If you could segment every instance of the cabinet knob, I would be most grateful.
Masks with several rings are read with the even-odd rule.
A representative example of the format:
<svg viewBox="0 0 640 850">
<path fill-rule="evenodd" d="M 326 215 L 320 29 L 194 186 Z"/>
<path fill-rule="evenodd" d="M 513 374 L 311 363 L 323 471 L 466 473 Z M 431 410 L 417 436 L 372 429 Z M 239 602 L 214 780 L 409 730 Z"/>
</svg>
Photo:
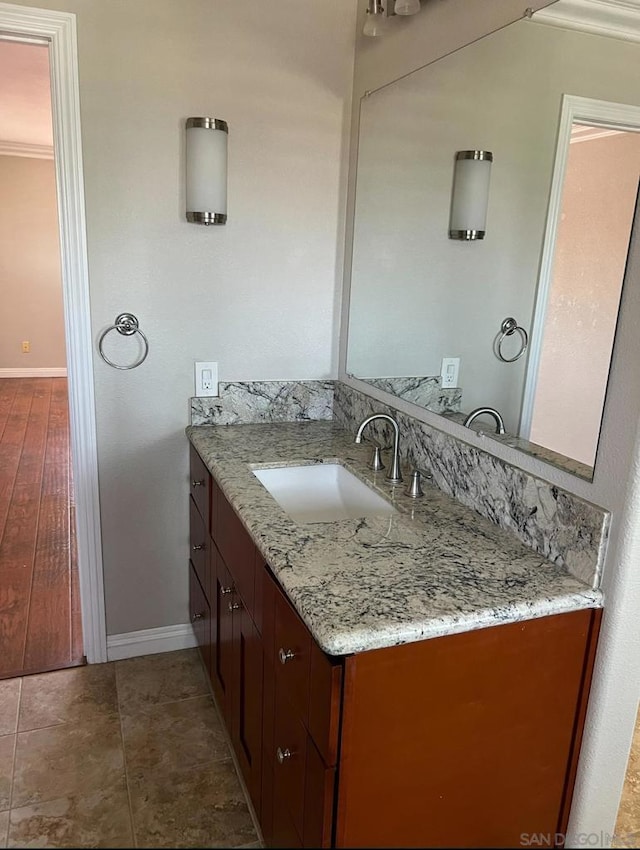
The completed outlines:
<svg viewBox="0 0 640 850">
<path fill-rule="evenodd" d="M 200 551 L 205 549 L 206 545 L 204 543 L 202 544 L 193 545 L 192 548 L 193 551 Z"/>
<path fill-rule="evenodd" d="M 281 664 L 284 665 L 295 657 L 295 653 L 291 650 L 285 650 L 281 647 L 278 652 L 279 659 Z"/>
<path fill-rule="evenodd" d="M 231 612 L 240 608 L 240 602 L 236 601 L 229 601 L 228 606 L 228 610 Z"/>
<path fill-rule="evenodd" d="M 283 748 L 278 747 L 276 751 L 276 757 L 279 764 L 284 764 L 284 762 L 292 757 L 292 754 L 289 748 L 281 749 Z"/>
<path fill-rule="evenodd" d="M 193 488 L 201 486 L 204 486 L 204 479 L 199 480 L 193 479 L 191 483 Z"/>
<path fill-rule="evenodd" d="M 204 613 L 202 612 L 197 612 L 192 615 L 191 620 L 193 622 L 195 622 L 204 618 Z"/>
<path fill-rule="evenodd" d="M 234 587 L 232 586 L 224 587 L 224 586 L 220 588 L 220 593 L 222 596 L 230 594 L 234 592 Z"/>
</svg>

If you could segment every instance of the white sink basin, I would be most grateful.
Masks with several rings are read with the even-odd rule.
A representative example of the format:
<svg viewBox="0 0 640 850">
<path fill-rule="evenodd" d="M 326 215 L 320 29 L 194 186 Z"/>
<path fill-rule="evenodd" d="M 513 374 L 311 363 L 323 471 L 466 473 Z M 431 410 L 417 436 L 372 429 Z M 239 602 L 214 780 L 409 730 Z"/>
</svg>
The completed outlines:
<svg viewBox="0 0 640 850">
<path fill-rule="evenodd" d="M 304 523 L 325 522 L 353 518 L 390 515 L 396 513 L 396 509 L 388 502 L 341 465 L 336 463 L 266 468 L 253 470 L 254 474 L 280 505 L 296 522 Z"/>
</svg>

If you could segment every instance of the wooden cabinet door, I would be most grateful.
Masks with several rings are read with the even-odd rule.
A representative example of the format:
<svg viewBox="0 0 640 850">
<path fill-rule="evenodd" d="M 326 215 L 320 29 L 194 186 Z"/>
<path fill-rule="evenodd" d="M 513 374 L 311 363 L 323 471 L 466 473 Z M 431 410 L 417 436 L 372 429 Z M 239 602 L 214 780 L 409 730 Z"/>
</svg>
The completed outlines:
<svg viewBox="0 0 640 850">
<path fill-rule="evenodd" d="M 211 654 L 212 674 L 211 678 L 216 699 L 225 719 L 228 729 L 232 728 L 233 707 L 232 702 L 233 678 L 233 611 L 231 607 L 234 594 L 230 575 L 219 553 L 212 546 L 212 582 L 213 586 L 212 601 L 212 623 L 211 630 L 212 650 Z"/>
<path fill-rule="evenodd" d="M 261 638 L 254 623 L 239 599 L 238 595 L 234 594 L 233 605 L 241 604 L 233 612 L 233 712 L 232 739 L 238 760 L 256 813 L 260 817 L 261 787 L 263 662 Z"/>
<path fill-rule="evenodd" d="M 194 568 L 190 562 L 189 573 L 189 594 L 190 618 L 205 667 L 211 676 L 211 615 L 209 605 Z"/>
</svg>

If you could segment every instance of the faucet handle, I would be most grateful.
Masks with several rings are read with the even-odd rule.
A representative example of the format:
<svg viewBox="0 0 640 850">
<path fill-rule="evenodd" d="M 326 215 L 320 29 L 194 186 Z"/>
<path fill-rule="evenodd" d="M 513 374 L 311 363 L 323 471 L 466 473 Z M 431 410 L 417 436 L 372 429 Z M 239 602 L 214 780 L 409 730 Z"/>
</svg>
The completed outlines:
<svg viewBox="0 0 640 850">
<path fill-rule="evenodd" d="M 381 447 L 377 444 L 373 443 L 372 452 L 370 460 L 368 464 L 368 468 L 375 471 L 379 471 L 385 468 L 381 455 Z"/>
<path fill-rule="evenodd" d="M 421 473 L 418 469 L 414 469 L 411 474 L 410 480 L 404 492 L 408 496 L 415 499 L 422 497 L 424 494 L 421 485 Z"/>
</svg>

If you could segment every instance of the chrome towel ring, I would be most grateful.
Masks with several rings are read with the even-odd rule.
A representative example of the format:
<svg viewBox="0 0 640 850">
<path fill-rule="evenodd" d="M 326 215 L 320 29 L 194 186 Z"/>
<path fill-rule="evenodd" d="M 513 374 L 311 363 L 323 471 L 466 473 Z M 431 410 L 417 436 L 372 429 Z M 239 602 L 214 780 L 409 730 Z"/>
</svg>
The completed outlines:
<svg viewBox="0 0 640 850">
<path fill-rule="evenodd" d="M 122 370 L 129 370 L 135 368 L 143 363 L 149 352 L 149 344 L 146 336 L 139 327 L 139 323 L 137 317 L 130 313 L 121 313 L 116 318 L 114 324 L 105 329 L 101 334 L 98 340 L 98 346 L 99 352 L 102 358 L 106 363 L 114 368 Z M 141 357 L 136 361 L 129 365 L 119 365 L 110 360 L 105 354 L 103 350 L 103 341 L 107 334 L 112 330 L 116 330 L 121 334 L 127 336 L 131 336 L 137 333 L 141 336 L 144 344 L 144 351 Z"/>
<path fill-rule="evenodd" d="M 529 341 L 527 332 L 523 327 L 519 326 L 516 320 L 512 316 L 504 319 L 501 325 L 501 332 L 496 339 L 495 348 L 496 356 L 502 361 L 506 363 L 514 362 L 521 358 L 527 350 Z M 512 336 L 515 332 L 519 332 L 521 343 L 520 349 L 514 356 L 509 358 L 504 356 L 502 352 L 502 345 L 507 336 Z"/>
</svg>

